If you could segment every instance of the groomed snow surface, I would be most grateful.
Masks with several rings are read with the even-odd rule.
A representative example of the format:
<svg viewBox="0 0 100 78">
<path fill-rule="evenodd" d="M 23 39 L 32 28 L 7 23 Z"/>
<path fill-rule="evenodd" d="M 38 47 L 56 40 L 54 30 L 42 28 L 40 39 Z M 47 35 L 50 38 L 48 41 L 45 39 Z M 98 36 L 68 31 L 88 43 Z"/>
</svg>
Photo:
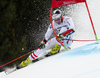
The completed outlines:
<svg viewBox="0 0 100 78">
<path fill-rule="evenodd" d="M 95 41 L 94 43 L 88 44 L 81 47 L 77 48 L 67 51 L 63 52 L 53 56 L 47 58 L 30 65 L 26 67 L 16 71 L 8 75 L 5 75 L 3 71 L 2 73 L 2 77 L 0 75 L 0 78 L 96 78 L 100 78 L 100 41 L 98 45 Z"/>
</svg>

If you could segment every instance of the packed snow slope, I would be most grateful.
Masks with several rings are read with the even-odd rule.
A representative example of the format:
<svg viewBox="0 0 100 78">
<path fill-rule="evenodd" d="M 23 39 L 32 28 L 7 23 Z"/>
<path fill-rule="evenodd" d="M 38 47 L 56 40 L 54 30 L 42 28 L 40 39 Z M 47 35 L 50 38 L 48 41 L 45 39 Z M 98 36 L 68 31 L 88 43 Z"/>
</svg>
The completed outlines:
<svg viewBox="0 0 100 78">
<path fill-rule="evenodd" d="M 98 45 L 95 41 L 94 43 L 88 44 L 71 50 L 63 52 L 47 58 L 30 65 L 26 67 L 16 71 L 8 75 L 4 75 L 0 78 L 100 78 L 100 41 Z"/>
</svg>

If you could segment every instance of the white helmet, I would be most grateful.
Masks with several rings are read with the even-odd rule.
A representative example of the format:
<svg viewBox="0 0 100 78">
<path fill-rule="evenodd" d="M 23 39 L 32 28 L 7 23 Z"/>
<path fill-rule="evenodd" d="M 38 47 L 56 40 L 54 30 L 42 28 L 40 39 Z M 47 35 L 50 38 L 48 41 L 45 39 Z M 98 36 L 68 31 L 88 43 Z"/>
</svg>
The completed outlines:
<svg viewBox="0 0 100 78">
<path fill-rule="evenodd" d="M 52 19 L 55 20 L 53 19 L 57 19 L 61 17 L 62 17 L 62 12 L 58 9 L 53 11 Z"/>
</svg>

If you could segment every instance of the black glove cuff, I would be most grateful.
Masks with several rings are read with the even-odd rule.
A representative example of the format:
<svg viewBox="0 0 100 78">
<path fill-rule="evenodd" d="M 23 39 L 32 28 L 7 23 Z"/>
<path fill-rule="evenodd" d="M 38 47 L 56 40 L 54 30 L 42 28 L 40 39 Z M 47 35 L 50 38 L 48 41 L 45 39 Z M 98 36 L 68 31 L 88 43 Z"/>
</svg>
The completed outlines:
<svg viewBox="0 0 100 78">
<path fill-rule="evenodd" d="M 44 38 L 43 41 L 46 45 L 47 41 L 46 38 L 45 40 Z"/>
</svg>

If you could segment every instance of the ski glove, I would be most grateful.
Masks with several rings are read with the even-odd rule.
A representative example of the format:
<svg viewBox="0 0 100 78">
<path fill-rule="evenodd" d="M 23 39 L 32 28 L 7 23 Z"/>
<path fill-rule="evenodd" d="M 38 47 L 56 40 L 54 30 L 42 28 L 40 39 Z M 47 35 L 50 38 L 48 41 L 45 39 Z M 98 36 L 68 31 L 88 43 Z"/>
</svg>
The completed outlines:
<svg viewBox="0 0 100 78">
<path fill-rule="evenodd" d="M 60 34 L 56 36 L 59 38 L 60 42 L 64 37 L 64 36 Z"/>
<path fill-rule="evenodd" d="M 42 40 L 39 46 L 40 50 L 41 49 L 45 48 L 45 44 Z"/>
<path fill-rule="evenodd" d="M 46 39 L 43 39 L 43 42 L 42 40 L 39 46 L 40 50 L 41 49 L 45 48 L 45 43 L 46 45 L 47 41 Z"/>
</svg>

